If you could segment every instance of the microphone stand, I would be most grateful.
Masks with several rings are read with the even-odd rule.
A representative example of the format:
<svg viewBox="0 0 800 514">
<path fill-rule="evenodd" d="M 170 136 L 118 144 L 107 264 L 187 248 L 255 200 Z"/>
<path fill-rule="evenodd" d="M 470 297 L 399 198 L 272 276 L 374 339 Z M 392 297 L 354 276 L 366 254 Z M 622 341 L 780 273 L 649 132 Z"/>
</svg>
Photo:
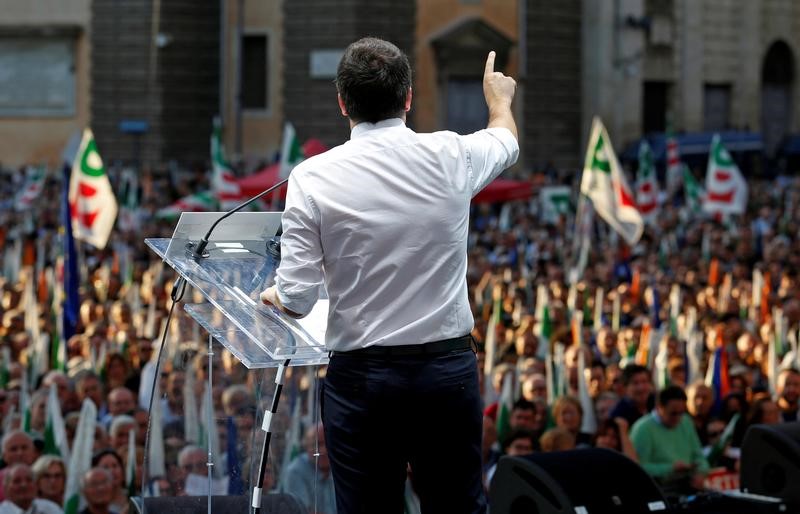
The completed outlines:
<svg viewBox="0 0 800 514">
<path fill-rule="evenodd" d="M 195 245 L 190 242 L 186 249 L 193 249 L 193 256 L 196 258 L 203 258 L 209 255 L 204 253 L 209 241 L 212 232 L 220 222 L 247 206 L 285 184 L 289 181 L 287 177 L 255 196 L 235 207 L 216 220 L 209 229 L 203 238 Z"/>
<path fill-rule="evenodd" d="M 196 260 L 208 257 L 208 253 L 204 253 L 209 241 L 210 236 L 219 223 L 252 203 L 287 183 L 289 178 L 287 177 L 253 197 L 238 205 L 227 212 L 215 221 L 200 241 L 196 243 L 191 242 L 187 243 L 186 248 L 188 254 L 191 250 L 190 256 Z M 181 275 L 175 283 L 174 288 L 180 288 L 186 280 Z"/>
</svg>

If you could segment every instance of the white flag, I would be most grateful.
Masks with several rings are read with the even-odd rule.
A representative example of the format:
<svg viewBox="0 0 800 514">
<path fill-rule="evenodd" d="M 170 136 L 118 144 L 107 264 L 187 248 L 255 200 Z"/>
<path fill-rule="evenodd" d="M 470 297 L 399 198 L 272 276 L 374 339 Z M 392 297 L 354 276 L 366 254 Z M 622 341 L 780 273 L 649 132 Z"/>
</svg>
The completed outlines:
<svg viewBox="0 0 800 514">
<path fill-rule="evenodd" d="M 648 223 L 652 223 L 656 222 L 658 215 L 658 201 L 659 191 L 653 155 L 649 145 L 646 140 L 642 140 L 639 151 L 639 167 L 637 175 L 637 206 L 641 215 Z"/>
<path fill-rule="evenodd" d="M 595 117 L 587 151 L 581 184 L 581 193 L 590 198 L 597 213 L 632 246 L 636 244 L 642 235 L 644 224 L 642 217 L 637 208 L 633 196 L 622 171 L 605 128 L 599 118 Z"/>
<path fill-rule="evenodd" d="M 708 163 L 706 178 L 706 194 L 703 209 L 710 213 L 733 214 L 741 214 L 745 212 L 747 203 L 748 191 L 747 184 L 738 167 L 722 144 L 719 135 L 715 134 L 712 140 Z"/>
<path fill-rule="evenodd" d="M 107 242 L 116 219 L 118 208 L 116 199 L 112 189 L 101 158 L 98 152 L 93 135 L 90 129 L 84 129 L 82 139 L 71 170 L 69 189 L 69 203 L 74 237 L 87 242 L 99 249 L 105 248 Z"/>
<path fill-rule="evenodd" d="M 668 136 L 666 144 L 667 163 L 666 180 L 666 184 L 667 192 L 670 197 L 679 189 L 683 181 L 684 172 L 683 169 L 683 164 L 680 159 L 679 147 L 677 141 L 674 136 Z"/>
<path fill-rule="evenodd" d="M 284 126 L 282 144 L 280 156 L 280 169 L 279 173 L 280 179 L 284 179 L 288 177 L 291 171 L 297 164 L 303 160 L 305 156 L 297 138 L 295 129 L 290 122 L 286 122 Z"/>
</svg>

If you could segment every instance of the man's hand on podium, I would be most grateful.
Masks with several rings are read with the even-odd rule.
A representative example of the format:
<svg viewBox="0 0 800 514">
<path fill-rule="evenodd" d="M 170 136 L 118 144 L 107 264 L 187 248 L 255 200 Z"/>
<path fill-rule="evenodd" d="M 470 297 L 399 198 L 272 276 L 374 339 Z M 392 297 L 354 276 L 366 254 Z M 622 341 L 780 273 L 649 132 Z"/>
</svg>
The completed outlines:
<svg viewBox="0 0 800 514">
<path fill-rule="evenodd" d="M 287 309 L 283 306 L 278 296 L 276 286 L 271 286 L 260 293 L 260 300 L 266 305 L 270 305 L 274 306 L 284 313 L 293 318 L 300 318 L 304 316 Z"/>
</svg>

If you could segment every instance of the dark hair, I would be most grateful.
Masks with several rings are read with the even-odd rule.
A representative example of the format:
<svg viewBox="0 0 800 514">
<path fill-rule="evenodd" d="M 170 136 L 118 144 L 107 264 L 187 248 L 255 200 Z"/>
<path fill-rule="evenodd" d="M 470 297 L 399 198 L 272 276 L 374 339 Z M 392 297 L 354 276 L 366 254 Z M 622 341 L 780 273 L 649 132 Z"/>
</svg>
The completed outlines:
<svg viewBox="0 0 800 514">
<path fill-rule="evenodd" d="M 531 442 L 531 446 L 534 451 L 537 447 L 538 442 L 535 434 L 530 431 L 521 429 L 517 429 L 510 432 L 503 440 L 501 446 L 502 452 L 505 454 L 508 448 L 515 440 L 522 439 L 529 439 Z"/>
<path fill-rule="evenodd" d="M 392 43 L 377 38 L 367 37 L 359 40 L 348 46 L 338 66 L 335 84 L 345 106 L 349 118 L 354 121 L 375 123 L 382 120 L 400 116 L 404 111 L 407 94 L 412 82 L 410 65 L 407 56 Z"/>
<path fill-rule="evenodd" d="M 677 386 L 669 386 L 659 392 L 658 397 L 658 404 L 662 406 L 666 406 L 669 402 L 675 400 L 679 400 L 685 402 L 687 401 L 687 396 L 683 389 Z"/>
<path fill-rule="evenodd" d="M 628 386 L 632 380 L 634 376 L 635 376 L 641 373 L 646 373 L 651 378 L 651 371 L 646 367 L 641 365 L 635 364 L 628 364 L 623 368 L 622 373 L 622 380 L 624 386 Z"/>
<path fill-rule="evenodd" d="M 524 398 L 520 398 L 515 401 L 512 407 L 512 411 L 517 410 L 529 410 L 535 413 L 537 410 L 537 406 L 532 402 Z"/>
<path fill-rule="evenodd" d="M 119 464 L 120 468 L 125 469 L 125 466 L 122 459 L 115 449 L 107 448 L 99 451 L 92 456 L 92 462 L 91 460 L 92 467 L 97 467 L 101 459 L 107 455 L 111 455 Z"/>
<path fill-rule="evenodd" d="M 613 431 L 617 438 L 618 444 L 617 451 L 622 451 L 621 445 L 622 439 L 620 431 L 619 426 L 614 419 L 607 419 L 602 422 L 596 431 L 592 438 L 592 446 L 596 447 L 597 443 L 597 439 L 605 434 L 609 430 Z"/>
</svg>

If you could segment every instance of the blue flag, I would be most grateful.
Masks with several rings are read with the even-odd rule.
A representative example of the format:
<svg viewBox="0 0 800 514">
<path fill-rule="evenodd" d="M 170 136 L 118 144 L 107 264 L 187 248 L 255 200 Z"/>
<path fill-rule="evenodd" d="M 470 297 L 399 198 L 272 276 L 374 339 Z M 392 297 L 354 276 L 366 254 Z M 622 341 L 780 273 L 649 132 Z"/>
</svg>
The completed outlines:
<svg viewBox="0 0 800 514">
<path fill-rule="evenodd" d="M 659 330 L 661 328 L 660 309 L 660 301 L 658 291 L 654 282 L 651 287 L 652 295 L 652 304 L 650 305 L 652 320 L 652 325 L 655 330 Z"/>
<path fill-rule="evenodd" d="M 63 339 L 62 344 L 66 344 L 67 340 L 75 334 L 79 318 L 80 301 L 78 292 L 80 278 L 78 268 L 78 262 L 75 241 L 73 237 L 69 202 L 68 198 L 71 168 L 71 164 L 65 163 L 63 168 L 62 207 L 62 221 L 64 228 L 63 242 L 64 246 L 64 258 L 63 281 L 64 293 L 62 314 L 63 318 Z"/>
<path fill-rule="evenodd" d="M 233 418 L 229 416 L 226 421 L 227 441 L 227 474 L 229 478 L 228 487 L 228 495 L 240 495 L 244 494 L 244 487 L 242 479 L 242 474 L 238 456 L 238 443 L 237 430 Z"/>
</svg>

